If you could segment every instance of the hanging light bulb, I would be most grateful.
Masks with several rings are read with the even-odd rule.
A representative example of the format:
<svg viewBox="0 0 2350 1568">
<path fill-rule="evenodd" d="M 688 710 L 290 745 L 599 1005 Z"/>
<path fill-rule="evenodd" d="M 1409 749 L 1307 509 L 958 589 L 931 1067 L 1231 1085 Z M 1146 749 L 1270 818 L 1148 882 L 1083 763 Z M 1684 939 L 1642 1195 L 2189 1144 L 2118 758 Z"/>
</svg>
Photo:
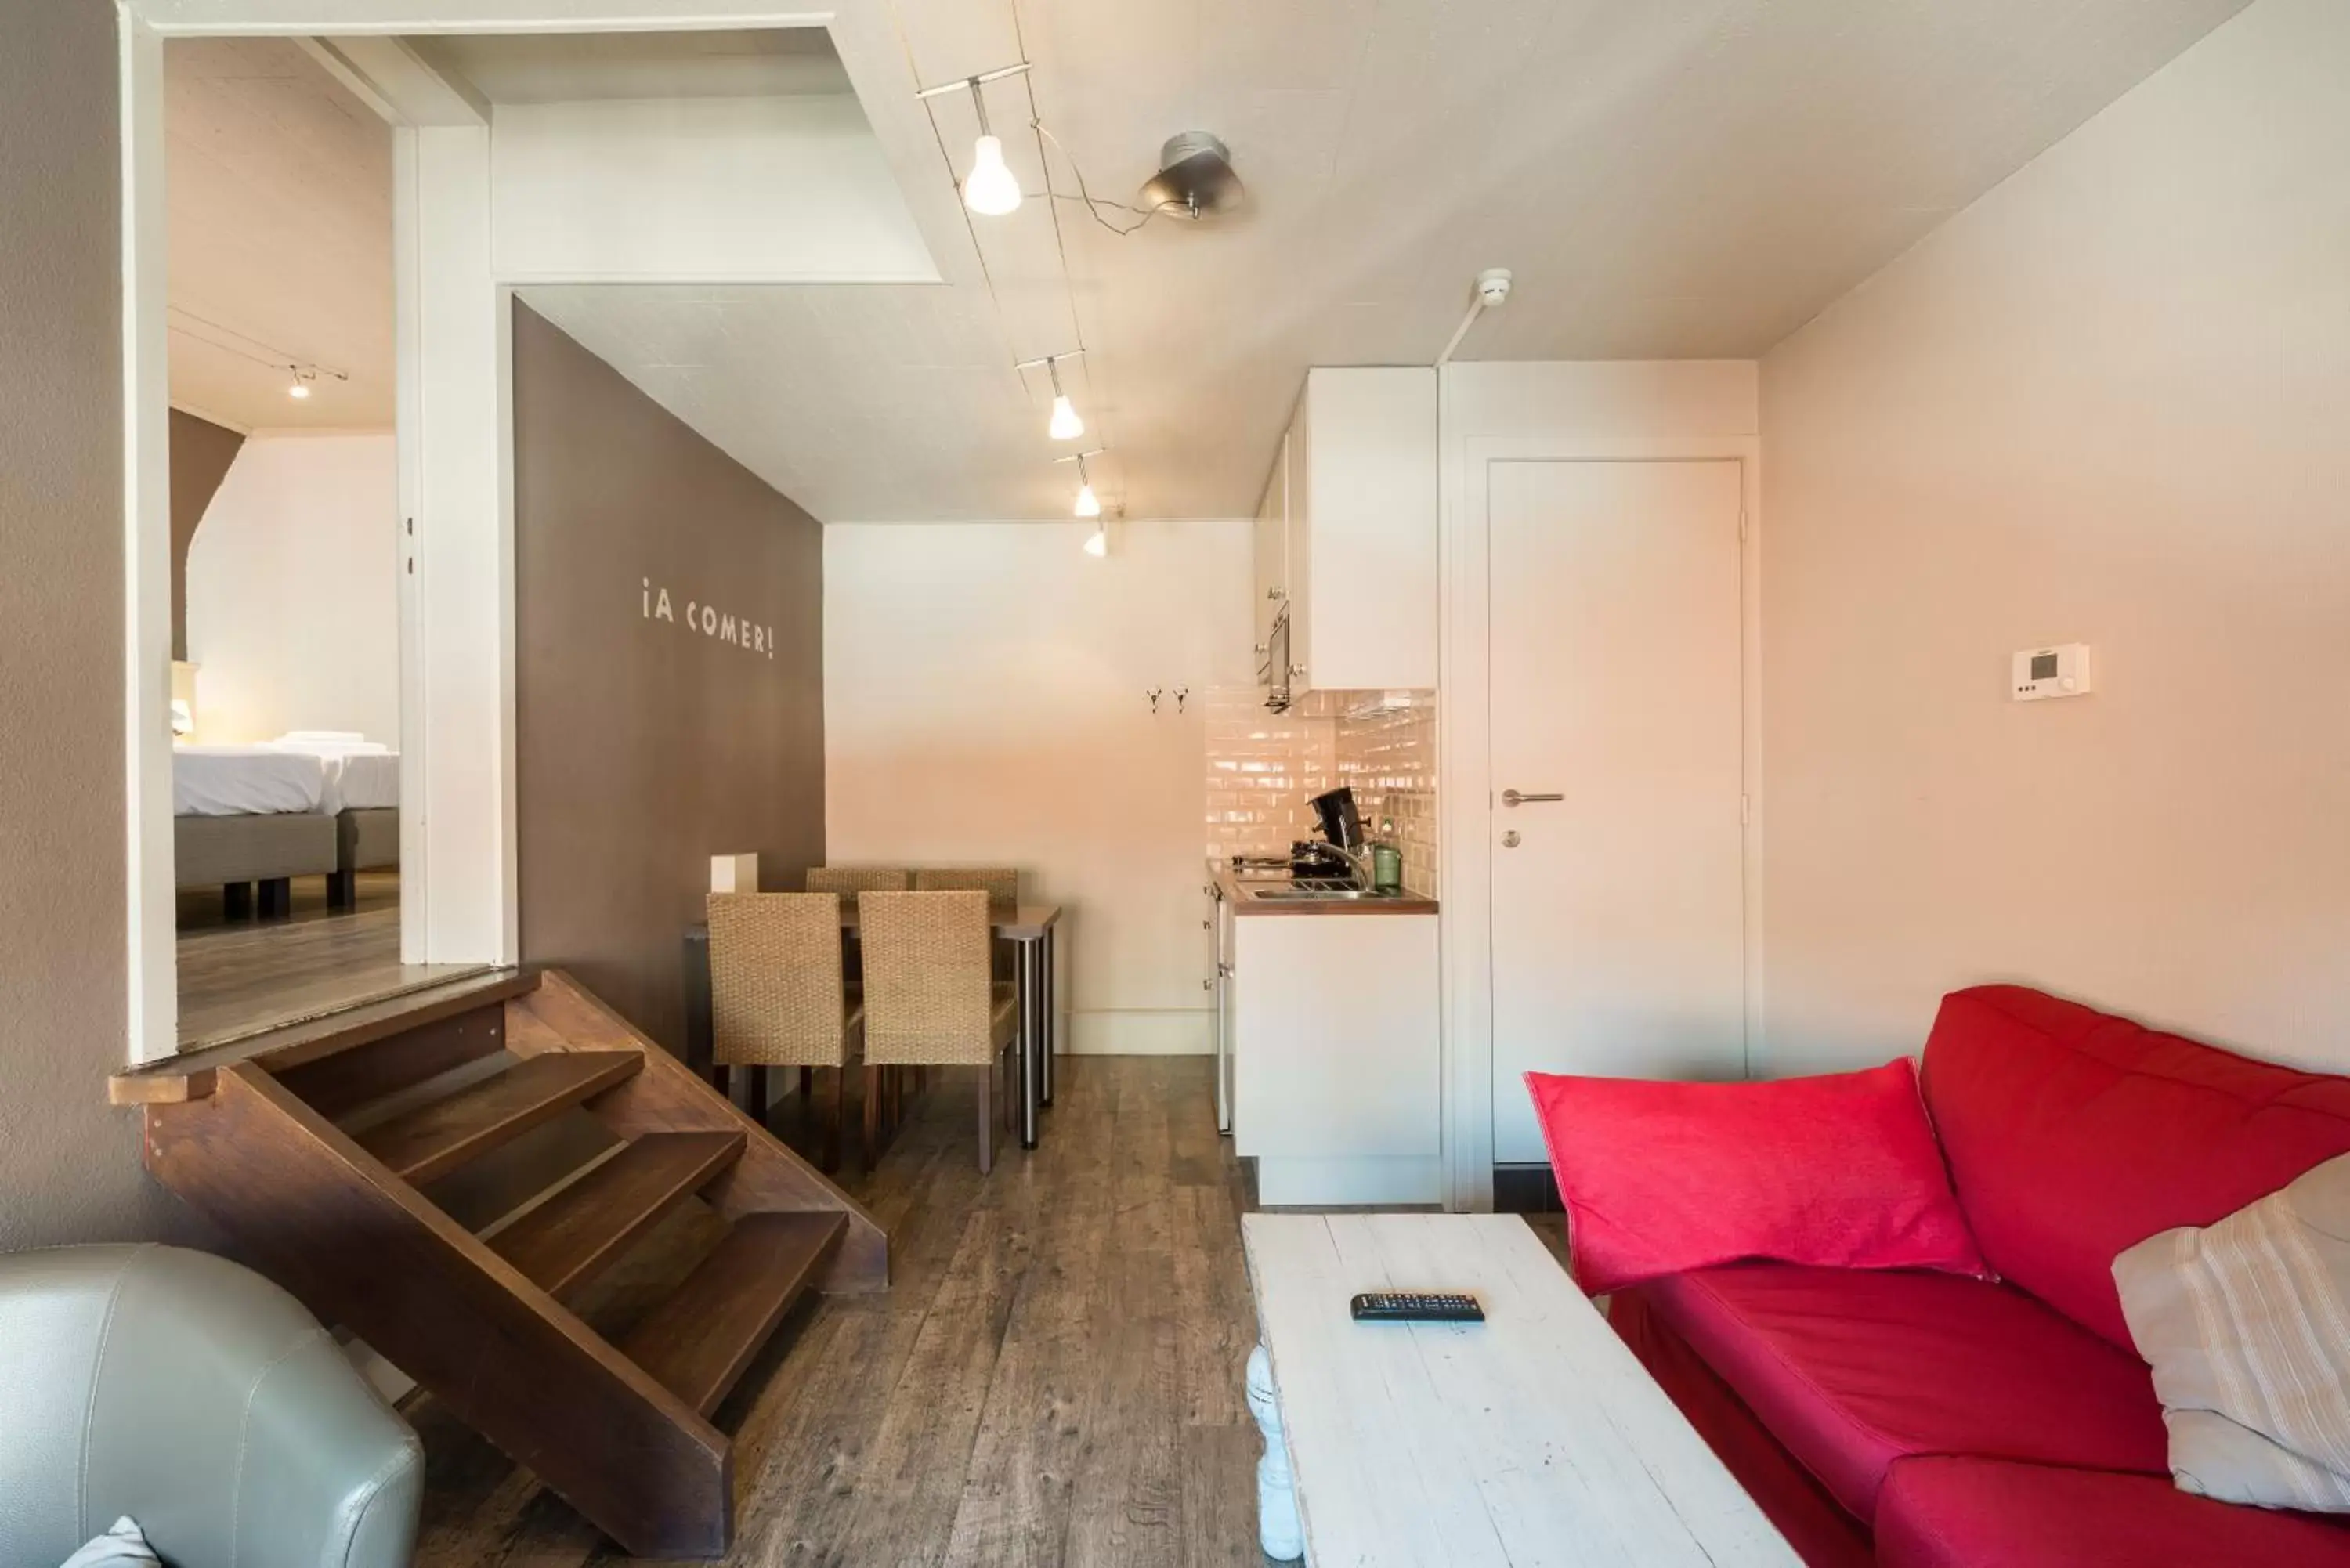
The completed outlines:
<svg viewBox="0 0 2350 1568">
<path fill-rule="evenodd" d="M 972 165 L 962 183 L 963 199 L 970 211 L 984 215 L 1005 215 L 1020 207 L 1023 197 L 1019 183 L 1004 161 L 1003 142 L 991 132 L 980 80 L 973 77 L 968 83 L 977 115 L 980 132 L 975 145 Z"/>
<path fill-rule="evenodd" d="M 295 378 L 288 387 L 287 391 L 289 397 L 297 400 L 307 400 L 312 395 L 311 382 L 317 377 L 315 372 L 304 370 L 297 367 L 294 370 Z"/>
<path fill-rule="evenodd" d="M 1087 458 L 1098 454 L 1106 449 L 1097 448 L 1055 460 L 1058 462 L 1074 462 L 1077 468 L 1080 483 L 1075 498 L 1073 512 L 1075 516 L 1082 519 L 1100 517 L 1102 511 L 1101 504 L 1091 483 L 1086 462 Z"/>
<path fill-rule="evenodd" d="M 1108 538 L 1106 526 L 1097 526 L 1086 539 L 1083 545 L 1085 553 L 1097 558 L 1106 556 L 1108 551 Z"/>
<path fill-rule="evenodd" d="M 1047 369 L 1053 395 L 1047 427 L 1048 437 L 1055 441 L 1075 441 L 1086 432 L 1087 425 L 1065 390 L 1058 371 L 1059 361 L 1084 354 L 1083 348 L 1058 354 L 1021 361 L 1014 366 L 1015 371 L 1025 372 L 1040 366 Z"/>
</svg>

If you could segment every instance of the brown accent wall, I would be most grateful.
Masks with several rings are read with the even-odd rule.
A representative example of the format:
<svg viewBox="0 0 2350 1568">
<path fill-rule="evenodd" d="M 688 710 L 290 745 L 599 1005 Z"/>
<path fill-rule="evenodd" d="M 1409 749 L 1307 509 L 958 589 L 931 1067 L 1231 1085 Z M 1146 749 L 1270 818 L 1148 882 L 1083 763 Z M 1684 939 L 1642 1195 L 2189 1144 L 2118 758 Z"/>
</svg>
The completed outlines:
<svg viewBox="0 0 2350 1568">
<path fill-rule="evenodd" d="M 682 929 L 702 917 L 711 855 L 756 850 L 768 888 L 796 888 L 805 867 L 822 861 L 825 828 L 821 526 L 805 512 L 695 433 L 558 329 L 517 303 L 513 329 L 517 628 L 517 809 L 524 960 L 565 966 L 658 1041 L 682 1046 Z M 686 622 L 712 604 L 710 632 Z M 650 613 L 666 589 L 671 619 Z"/>
<path fill-rule="evenodd" d="M 176 661 L 186 659 L 186 564 L 190 545 L 205 511 L 245 439 L 243 434 L 175 409 L 170 414 L 169 456 L 170 469 L 172 655 Z"/>
<path fill-rule="evenodd" d="M 128 1059 L 124 871 L 122 436 L 116 29 L 111 6 L 74 4 L 12 6 L 0 55 L 0 1251 L 55 1242 L 147 1238 L 177 1230 L 176 1205 L 140 1169 L 136 1118 L 105 1104 L 105 1077 Z"/>
</svg>

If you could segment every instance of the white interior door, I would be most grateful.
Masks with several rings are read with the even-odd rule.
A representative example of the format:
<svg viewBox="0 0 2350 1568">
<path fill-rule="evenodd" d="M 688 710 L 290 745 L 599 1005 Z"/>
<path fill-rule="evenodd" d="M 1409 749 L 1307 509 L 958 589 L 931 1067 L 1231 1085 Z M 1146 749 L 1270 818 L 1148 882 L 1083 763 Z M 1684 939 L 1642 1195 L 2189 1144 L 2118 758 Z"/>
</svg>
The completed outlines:
<svg viewBox="0 0 2350 1568">
<path fill-rule="evenodd" d="M 1539 1162 L 1546 1157 L 1521 1075 L 1529 1070 L 1613 1076 L 1735 1078 L 1744 1074 L 1741 466 L 1736 461 L 1534 461 L 1494 463 L 1489 473 L 1490 581 L 1494 1159 L 1499 1163 Z M 1508 792 L 1555 798 L 1508 805 Z"/>
</svg>

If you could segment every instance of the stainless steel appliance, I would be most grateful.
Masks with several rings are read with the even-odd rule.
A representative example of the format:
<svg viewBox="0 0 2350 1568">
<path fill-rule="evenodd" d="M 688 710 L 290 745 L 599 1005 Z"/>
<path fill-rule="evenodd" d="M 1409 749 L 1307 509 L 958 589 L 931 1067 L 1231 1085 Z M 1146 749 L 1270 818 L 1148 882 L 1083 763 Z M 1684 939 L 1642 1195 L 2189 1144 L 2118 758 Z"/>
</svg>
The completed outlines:
<svg viewBox="0 0 2350 1568">
<path fill-rule="evenodd" d="M 1266 707 L 1275 713 L 1286 711 L 1292 703 L 1293 667 L 1291 661 L 1291 632 L 1288 606 L 1284 605 L 1279 612 L 1264 643 L 1259 671 L 1260 684 L 1266 689 Z"/>
</svg>

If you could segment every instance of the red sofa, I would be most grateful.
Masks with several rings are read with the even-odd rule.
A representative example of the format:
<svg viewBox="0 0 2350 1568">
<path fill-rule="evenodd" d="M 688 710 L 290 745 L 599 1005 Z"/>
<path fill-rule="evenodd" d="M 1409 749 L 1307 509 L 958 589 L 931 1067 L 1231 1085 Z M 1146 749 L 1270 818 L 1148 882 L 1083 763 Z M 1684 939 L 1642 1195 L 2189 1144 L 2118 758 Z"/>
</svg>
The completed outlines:
<svg viewBox="0 0 2350 1568">
<path fill-rule="evenodd" d="M 2254 1062 L 2022 988 L 1995 985 L 1947 996 L 1924 1053 L 1923 1091 L 1970 1225 L 2001 1282 L 1926 1272 L 1874 1272 L 1751 1262 L 1676 1275 L 1617 1294 L 1610 1306 L 1617 1331 L 1813 1568 L 2149 1568 L 2160 1564 L 2350 1567 L 2350 1522 L 2223 1504 L 2178 1491 L 2168 1476 L 2166 1431 L 2148 1371 L 2131 1346 L 2109 1268 L 2113 1256 L 2157 1231 L 2214 1221 L 2350 1147 L 2350 1081 Z"/>
</svg>

